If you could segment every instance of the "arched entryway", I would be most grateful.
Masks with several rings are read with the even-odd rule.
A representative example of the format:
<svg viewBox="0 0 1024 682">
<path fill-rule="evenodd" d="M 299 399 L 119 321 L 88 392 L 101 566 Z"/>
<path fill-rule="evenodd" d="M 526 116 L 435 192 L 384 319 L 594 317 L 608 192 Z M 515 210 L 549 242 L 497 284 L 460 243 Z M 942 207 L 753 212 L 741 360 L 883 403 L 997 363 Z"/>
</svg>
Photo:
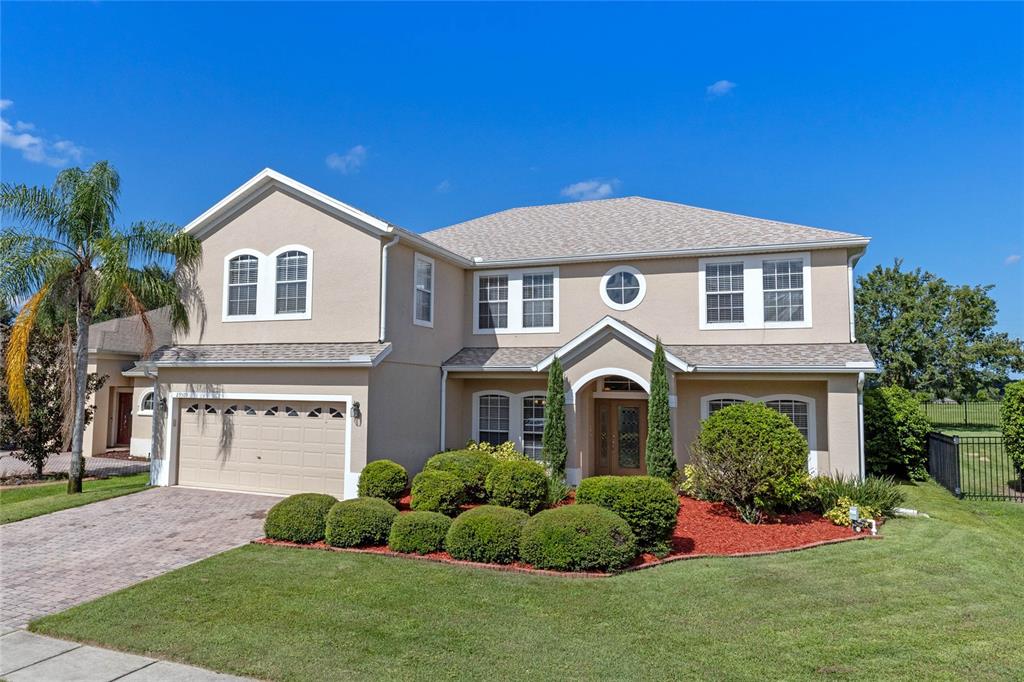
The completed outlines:
<svg viewBox="0 0 1024 682">
<path fill-rule="evenodd" d="M 611 367 L 591 371 L 576 379 L 572 384 L 573 402 L 575 407 L 577 448 L 580 458 L 581 477 L 596 475 L 642 475 L 646 473 L 645 452 L 646 447 L 649 380 L 632 370 Z"/>
</svg>

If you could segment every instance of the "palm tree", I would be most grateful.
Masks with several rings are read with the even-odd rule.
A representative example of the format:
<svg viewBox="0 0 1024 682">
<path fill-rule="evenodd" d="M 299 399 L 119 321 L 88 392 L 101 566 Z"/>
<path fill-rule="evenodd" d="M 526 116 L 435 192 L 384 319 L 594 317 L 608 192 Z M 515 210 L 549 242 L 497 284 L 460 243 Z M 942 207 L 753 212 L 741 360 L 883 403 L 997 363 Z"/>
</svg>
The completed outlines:
<svg viewBox="0 0 1024 682">
<path fill-rule="evenodd" d="M 172 326 L 177 330 L 187 330 L 189 317 L 181 294 L 185 274 L 193 273 L 201 258 L 201 245 L 195 238 L 166 223 L 140 222 L 121 230 L 114 225 L 120 190 L 119 174 L 105 161 L 100 161 L 88 169 L 72 168 L 61 171 L 52 187 L 1 184 L 0 189 L 0 214 L 14 219 L 20 226 L 0 230 L 0 299 L 21 307 L 8 339 L 5 367 L 10 407 L 23 422 L 29 415 L 29 398 L 25 383 L 28 341 L 41 310 L 50 307 L 74 312 L 76 330 L 73 349 L 74 397 L 68 494 L 81 492 L 87 384 L 87 357 L 89 327 L 95 316 L 107 309 L 128 309 L 141 316 L 149 347 L 153 341 L 143 301 L 169 307 Z M 177 276 L 170 276 L 164 263 L 174 258 Z"/>
</svg>

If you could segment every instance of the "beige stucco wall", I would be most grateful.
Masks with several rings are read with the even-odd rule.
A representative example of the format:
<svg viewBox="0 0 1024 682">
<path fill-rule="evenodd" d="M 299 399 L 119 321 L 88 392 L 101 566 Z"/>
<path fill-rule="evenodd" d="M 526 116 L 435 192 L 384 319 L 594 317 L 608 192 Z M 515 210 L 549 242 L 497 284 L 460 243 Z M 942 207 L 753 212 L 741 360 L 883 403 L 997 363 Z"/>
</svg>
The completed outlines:
<svg viewBox="0 0 1024 682">
<path fill-rule="evenodd" d="M 464 446 L 468 440 L 476 438 L 472 428 L 473 394 L 482 391 L 502 391 L 514 394 L 530 392 L 546 392 L 547 384 L 545 375 L 476 374 L 465 375 L 453 373 L 449 375 L 447 397 L 446 448 L 458 448 Z"/>
<path fill-rule="evenodd" d="M 200 297 L 189 298 L 191 330 L 176 340 L 180 343 L 220 343 L 348 341 L 377 340 L 379 324 L 379 300 L 380 240 L 288 194 L 275 190 L 259 197 L 203 239 L 203 262 L 198 275 Z M 312 248 L 311 319 L 222 322 L 225 258 L 230 253 L 243 248 L 255 249 L 266 255 L 290 243 Z M 275 286 L 274 282 L 261 282 L 260 287 Z"/>
<path fill-rule="evenodd" d="M 555 346 L 563 344 L 607 314 L 623 320 L 652 335 L 658 335 L 668 344 L 727 344 L 849 342 L 848 252 L 844 249 L 811 250 L 811 287 L 812 327 L 791 329 L 699 330 L 698 258 L 684 258 L 565 264 L 558 266 L 559 282 L 559 332 L 522 334 L 473 333 L 473 313 L 474 273 L 466 271 L 463 284 L 468 314 L 464 326 L 465 346 Z M 631 265 L 645 276 L 647 286 L 645 298 L 635 309 L 624 311 L 613 310 L 603 303 L 599 291 L 601 279 L 608 270 L 617 265 Z"/>
<path fill-rule="evenodd" d="M 141 401 L 144 395 L 153 390 L 151 380 L 135 376 L 133 380 L 133 403 L 132 434 L 130 446 L 130 455 L 150 457 L 152 444 L 152 414 L 141 414 Z"/>
<path fill-rule="evenodd" d="M 100 376 L 107 375 L 106 383 L 93 395 L 94 406 L 93 419 L 87 426 L 84 435 L 83 450 L 86 455 L 104 454 L 112 444 L 111 439 L 114 435 L 117 406 L 116 394 L 120 390 L 132 387 L 132 379 L 123 377 L 121 373 L 133 364 L 132 360 L 124 356 L 108 355 L 90 355 L 86 371 Z"/>
<path fill-rule="evenodd" d="M 428 458 L 438 451 L 440 434 L 440 370 L 438 366 L 416 365 L 386 361 L 370 371 L 369 409 L 365 410 L 368 433 L 368 461 L 379 459 L 390 459 L 401 464 L 412 474 L 417 473 Z"/>
</svg>

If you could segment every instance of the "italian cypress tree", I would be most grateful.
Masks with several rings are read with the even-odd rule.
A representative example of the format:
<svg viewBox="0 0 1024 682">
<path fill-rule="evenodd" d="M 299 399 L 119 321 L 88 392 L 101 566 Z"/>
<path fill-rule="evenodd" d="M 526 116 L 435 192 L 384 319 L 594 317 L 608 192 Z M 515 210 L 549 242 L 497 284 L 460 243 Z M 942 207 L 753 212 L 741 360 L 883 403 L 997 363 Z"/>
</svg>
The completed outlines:
<svg viewBox="0 0 1024 682">
<path fill-rule="evenodd" d="M 542 442 L 542 456 L 544 461 L 550 468 L 552 475 L 564 478 L 567 455 L 565 414 L 564 375 L 560 361 L 556 355 L 549 369 L 547 393 L 545 408 L 545 421 Z"/>
<path fill-rule="evenodd" d="M 652 361 L 651 378 L 651 390 L 649 399 L 648 422 L 648 431 L 645 456 L 648 475 L 670 479 L 677 469 L 676 458 L 674 453 L 669 406 L 669 388 L 665 365 L 665 353 L 660 339 L 658 339 Z"/>
</svg>

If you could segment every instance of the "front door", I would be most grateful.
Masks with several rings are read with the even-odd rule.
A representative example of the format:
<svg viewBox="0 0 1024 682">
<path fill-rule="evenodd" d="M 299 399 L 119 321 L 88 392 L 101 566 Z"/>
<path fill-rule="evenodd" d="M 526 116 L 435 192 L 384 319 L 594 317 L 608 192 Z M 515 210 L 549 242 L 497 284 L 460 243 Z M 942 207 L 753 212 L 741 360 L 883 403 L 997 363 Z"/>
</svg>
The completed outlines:
<svg viewBox="0 0 1024 682">
<path fill-rule="evenodd" d="M 595 399 L 596 425 L 596 470 L 599 475 L 646 475 L 645 453 L 647 430 L 647 401 L 639 400 Z"/>
<path fill-rule="evenodd" d="M 130 393 L 118 393 L 117 427 L 116 434 L 116 445 L 126 445 L 130 443 L 132 426 L 132 413 L 133 395 Z"/>
</svg>

